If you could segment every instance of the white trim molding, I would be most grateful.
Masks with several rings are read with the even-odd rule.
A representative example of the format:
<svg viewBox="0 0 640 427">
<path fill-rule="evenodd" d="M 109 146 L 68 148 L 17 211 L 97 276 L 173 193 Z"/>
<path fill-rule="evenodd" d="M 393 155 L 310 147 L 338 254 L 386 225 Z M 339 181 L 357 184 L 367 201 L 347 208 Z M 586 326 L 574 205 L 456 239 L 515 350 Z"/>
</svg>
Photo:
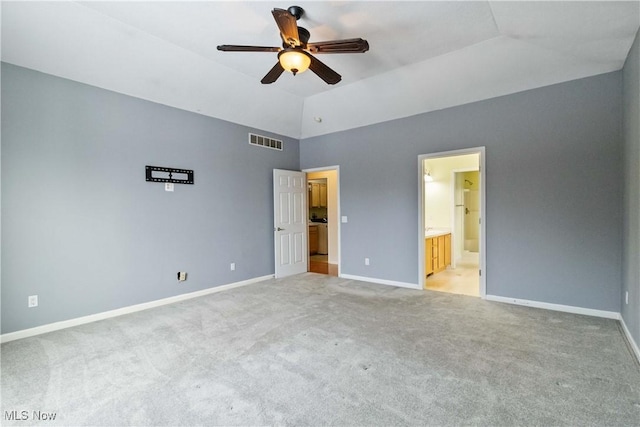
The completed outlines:
<svg viewBox="0 0 640 427">
<path fill-rule="evenodd" d="M 487 234 L 486 229 L 487 217 L 486 208 L 487 204 L 486 197 L 486 185 L 487 181 L 486 170 L 486 150 L 484 146 L 479 146 L 455 150 L 431 153 L 418 155 L 418 213 L 418 274 L 417 278 L 419 289 L 424 288 L 426 278 L 425 267 L 425 189 L 423 164 L 425 160 L 462 156 L 472 154 L 479 154 L 479 160 L 478 170 L 480 174 L 480 211 L 479 262 L 479 269 L 481 273 L 479 280 L 479 297 L 484 300 L 486 296 L 486 280 L 487 276 L 486 255 L 486 246 Z"/>
<path fill-rule="evenodd" d="M 629 344 L 631 351 L 640 364 L 640 348 L 633 338 L 621 314 L 617 312 L 608 311 L 556 304 L 536 301 L 490 295 L 487 295 L 485 300 L 531 307 L 576 314 L 618 320 L 622 328 L 623 334 Z"/>
<path fill-rule="evenodd" d="M 563 312 L 597 317 L 617 320 L 621 320 L 620 313 L 616 312 L 593 309 L 557 304 L 528 300 L 513 298 L 491 295 L 486 295 L 486 300 L 531 307 Z"/>
<path fill-rule="evenodd" d="M 149 309 L 211 294 L 271 279 L 275 276 L 273 275 L 267 275 L 238 282 L 227 284 L 193 292 L 130 306 L 86 316 L 57 322 L 22 330 L 0 335 L 0 342 L 3 343 L 72 327 L 119 316 Z"/>
<path fill-rule="evenodd" d="M 620 319 L 620 323 L 622 327 L 625 336 L 630 346 L 632 351 L 636 357 L 639 363 L 640 363 L 640 349 L 638 345 L 633 338 L 624 320 L 625 319 L 621 317 Z"/>
<path fill-rule="evenodd" d="M 393 281 L 384 279 L 380 279 L 368 277 L 352 275 L 348 274 L 340 274 L 339 277 L 341 278 L 360 281 L 385 285 L 406 288 L 412 289 L 421 290 L 421 288 L 419 284 L 410 283 L 404 282 Z"/>
</svg>

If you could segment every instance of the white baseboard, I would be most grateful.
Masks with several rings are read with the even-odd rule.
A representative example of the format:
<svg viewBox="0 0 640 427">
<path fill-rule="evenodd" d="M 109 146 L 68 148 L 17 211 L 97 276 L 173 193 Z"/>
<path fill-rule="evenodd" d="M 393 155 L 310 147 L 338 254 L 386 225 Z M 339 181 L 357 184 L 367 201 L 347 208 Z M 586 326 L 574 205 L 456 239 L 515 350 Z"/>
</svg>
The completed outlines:
<svg viewBox="0 0 640 427">
<path fill-rule="evenodd" d="M 619 320 L 621 319 L 620 313 L 616 312 L 599 310 L 579 307 L 556 304 L 536 301 L 513 298 L 491 295 L 486 295 L 486 300 L 506 303 L 518 305 L 551 310 L 591 316 Z"/>
<path fill-rule="evenodd" d="M 632 350 L 636 357 L 639 363 L 640 363 L 640 349 L 638 345 L 633 338 L 623 318 L 621 316 L 620 322 L 625 335 L 630 345 Z"/>
<path fill-rule="evenodd" d="M 267 275 L 242 281 L 210 288 L 202 290 L 139 304 L 99 313 L 40 326 L 0 335 L 0 342 L 3 343 L 29 337 L 97 321 L 115 317 L 182 301 L 207 295 L 267 280 L 273 278 L 273 275 Z"/>
<path fill-rule="evenodd" d="M 360 276 L 345 274 L 340 274 L 339 277 L 347 279 L 368 282 L 392 286 L 399 287 L 414 289 L 420 290 L 421 289 L 420 285 L 411 283 L 394 281 L 384 279 L 380 279 L 368 277 Z"/>
</svg>

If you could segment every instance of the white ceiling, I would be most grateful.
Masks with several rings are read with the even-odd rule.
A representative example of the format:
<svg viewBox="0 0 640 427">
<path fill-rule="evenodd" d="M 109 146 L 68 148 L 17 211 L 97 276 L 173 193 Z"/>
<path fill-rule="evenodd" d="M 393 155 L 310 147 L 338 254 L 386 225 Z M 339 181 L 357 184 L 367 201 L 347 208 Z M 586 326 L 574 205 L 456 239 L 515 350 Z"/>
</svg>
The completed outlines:
<svg viewBox="0 0 640 427">
<path fill-rule="evenodd" d="M 232 1 L 72 2 L 2 2 L 2 61 L 148 100 L 296 138 L 304 138 L 426 112 L 621 69 L 640 24 L 639 1 L 624 2 L 434 1 L 397 2 L 331 1 L 315 2 L 291 0 L 293 3 Z M 317 56 L 343 76 L 342 82 L 330 87 L 309 71 L 295 76 L 285 72 L 275 84 L 263 85 L 258 82 L 276 62 L 276 53 L 241 53 L 216 51 L 218 44 L 280 45 L 278 30 L 270 12 L 273 7 L 286 8 L 292 4 L 299 4 L 307 11 L 298 24 L 311 31 L 311 41 L 362 37 L 369 41 L 370 50 L 363 54 Z"/>
</svg>

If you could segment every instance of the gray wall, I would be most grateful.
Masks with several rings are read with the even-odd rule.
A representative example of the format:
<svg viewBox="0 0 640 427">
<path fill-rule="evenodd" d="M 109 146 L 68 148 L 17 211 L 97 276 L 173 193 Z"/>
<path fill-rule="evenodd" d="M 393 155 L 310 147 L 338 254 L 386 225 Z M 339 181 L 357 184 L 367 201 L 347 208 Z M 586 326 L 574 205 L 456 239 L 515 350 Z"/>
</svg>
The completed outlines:
<svg viewBox="0 0 640 427">
<path fill-rule="evenodd" d="M 640 42 L 638 34 L 623 69 L 624 134 L 624 210 L 622 308 L 622 316 L 636 343 L 640 346 L 640 83 Z M 625 304 L 624 298 L 625 292 L 629 292 L 629 305 Z"/>
<path fill-rule="evenodd" d="M 569 82 L 485 101 L 300 141 L 301 168 L 340 165 L 341 215 L 348 215 L 348 222 L 341 227 L 342 273 L 417 284 L 418 268 L 417 230 L 418 226 L 418 155 L 479 146 L 486 146 L 487 250 L 487 294 L 619 312 L 621 297 L 622 162 L 621 109 L 621 73 L 617 72 Z M 364 266 L 364 257 L 371 258 L 371 266 Z"/>
<path fill-rule="evenodd" d="M 272 168 L 290 169 L 340 165 L 342 215 L 350 217 L 342 227 L 342 273 L 412 283 L 417 283 L 418 170 L 417 157 L 421 154 L 486 145 L 487 213 L 487 290 L 489 294 L 620 312 L 638 340 L 639 323 L 638 256 L 638 239 L 625 239 L 624 287 L 632 294 L 629 307 L 621 307 L 623 196 L 622 73 L 612 73 L 339 133 L 308 139 L 301 142 L 257 131 L 286 140 L 284 153 L 247 145 L 248 128 L 110 92 L 3 63 L 2 72 L 2 333 L 23 329 L 273 273 Z M 625 187 L 625 235 L 638 236 L 638 41 L 624 70 L 625 140 L 625 168 L 630 186 Z M 195 169 L 196 185 L 177 185 L 174 193 L 164 192 L 161 184 L 144 182 L 145 164 Z M 189 281 L 177 285 L 174 274 L 181 269 L 189 272 Z M 40 307 L 27 309 L 27 295 L 39 294 Z M 237 272 L 229 272 L 229 262 L 237 262 Z M 371 258 L 371 266 L 364 266 L 363 257 Z"/>
<path fill-rule="evenodd" d="M 272 168 L 299 169 L 299 148 L 297 140 L 259 132 L 285 140 L 284 152 L 249 146 L 247 139 L 248 128 L 9 65 L 2 64 L 2 332 L 5 333 L 257 277 L 273 273 Z M 145 164 L 195 169 L 195 185 L 177 185 L 173 193 L 165 192 L 162 184 L 144 182 Z M 27 296 L 39 294 L 39 308 L 27 309 Z M 188 281 L 178 284 L 175 274 L 180 270 L 189 272 Z M 229 270 L 230 261 L 238 264 L 235 273 Z"/>
</svg>

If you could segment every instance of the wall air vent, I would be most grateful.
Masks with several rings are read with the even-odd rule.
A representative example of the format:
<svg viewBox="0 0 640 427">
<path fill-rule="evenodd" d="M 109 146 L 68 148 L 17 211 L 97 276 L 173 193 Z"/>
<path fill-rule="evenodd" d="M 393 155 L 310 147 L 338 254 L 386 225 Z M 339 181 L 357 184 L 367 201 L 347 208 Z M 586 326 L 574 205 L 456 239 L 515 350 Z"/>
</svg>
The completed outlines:
<svg viewBox="0 0 640 427">
<path fill-rule="evenodd" d="M 263 147 L 277 150 L 282 151 L 283 147 L 283 141 L 251 133 L 249 133 L 249 142 L 251 145 Z"/>
</svg>

